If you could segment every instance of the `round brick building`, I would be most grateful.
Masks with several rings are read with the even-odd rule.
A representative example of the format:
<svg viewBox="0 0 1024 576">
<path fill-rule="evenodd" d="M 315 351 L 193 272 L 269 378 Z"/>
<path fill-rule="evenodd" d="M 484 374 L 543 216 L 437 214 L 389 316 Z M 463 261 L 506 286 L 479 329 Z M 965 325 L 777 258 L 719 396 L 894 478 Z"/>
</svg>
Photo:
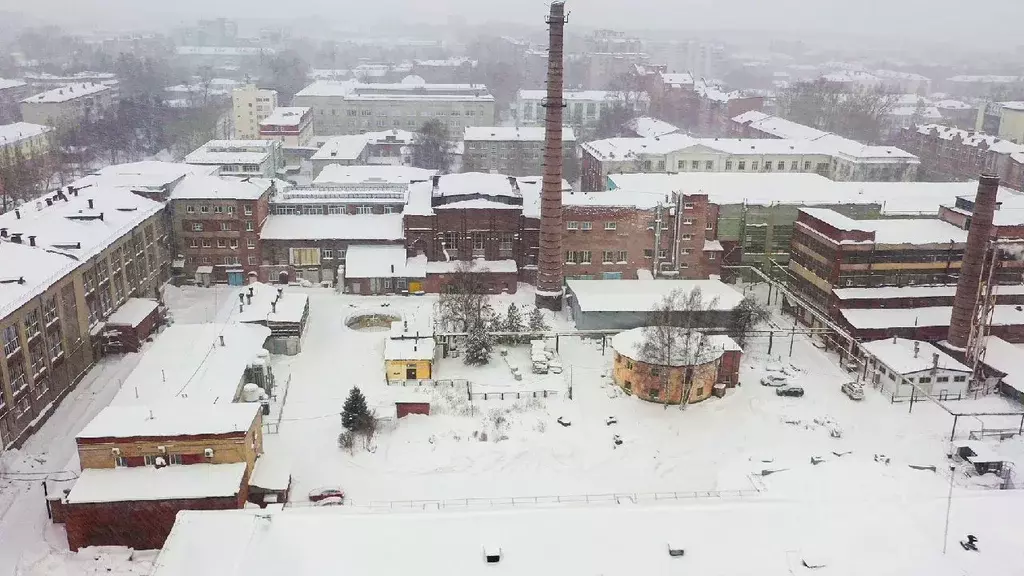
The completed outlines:
<svg viewBox="0 0 1024 576">
<path fill-rule="evenodd" d="M 637 328 L 619 333 L 612 338 L 611 343 L 613 350 L 613 380 L 618 386 L 642 399 L 654 402 L 679 404 L 683 395 L 688 374 L 691 382 L 691 388 L 688 401 L 693 404 L 711 396 L 716 383 L 730 388 L 738 384 L 738 373 L 742 350 L 729 336 L 707 335 L 691 331 L 689 345 L 685 345 L 687 334 L 683 328 L 658 328 Z M 642 353 L 646 330 L 661 330 L 663 336 L 659 340 L 665 342 L 669 337 L 675 341 L 672 357 L 666 359 L 667 353 L 655 354 L 656 360 Z M 673 332 L 670 337 L 665 332 Z"/>
</svg>

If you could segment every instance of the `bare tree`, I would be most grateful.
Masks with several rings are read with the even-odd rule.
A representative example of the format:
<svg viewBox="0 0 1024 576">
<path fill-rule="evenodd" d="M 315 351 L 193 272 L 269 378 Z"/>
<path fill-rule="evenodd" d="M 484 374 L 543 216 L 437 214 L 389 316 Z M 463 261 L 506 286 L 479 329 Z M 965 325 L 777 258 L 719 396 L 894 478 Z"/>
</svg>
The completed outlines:
<svg viewBox="0 0 1024 576">
<path fill-rule="evenodd" d="M 440 331 L 469 332 L 473 326 L 484 325 L 489 316 L 489 308 L 484 277 L 471 261 L 459 261 L 449 280 L 444 286 L 436 304 L 435 321 Z"/>
<path fill-rule="evenodd" d="M 848 91 L 839 84 L 820 79 L 814 82 L 797 82 L 779 95 L 778 104 L 781 115 L 790 120 L 867 143 L 875 143 L 881 141 L 885 120 L 897 102 L 897 96 L 880 90 Z"/>
<path fill-rule="evenodd" d="M 762 305 L 753 294 L 747 294 L 733 310 L 730 315 L 729 324 L 729 334 L 741 347 L 745 345 L 748 332 L 758 324 L 767 321 L 770 317 L 770 312 L 768 308 Z"/>
<path fill-rule="evenodd" d="M 416 135 L 413 148 L 412 161 L 413 166 L 435 170 L 445 174 L 450 169 L 453 159 L 453 146 L 448 127 L 439 120 L 431 119 L 424 123 Z"/>
<path fill-rule="evenodd" d="M 692 392 L 694 367 L 707 352 L 710 346 L 707 337 L 697 329 L 710 327 L 713 310 L 717 309 L 718 297 L 705 300 L 699 286 L 687 292 L 681 289 L 670 292 L 648 313 L 647 324 L 644 329 L 640 352 L 646 362 L 661 366 L 661 396 L 668 401 L 670 367 L 684 366 L 684 375 L 680 400 L 680 409 L 685 409 Z"/>
</svg>

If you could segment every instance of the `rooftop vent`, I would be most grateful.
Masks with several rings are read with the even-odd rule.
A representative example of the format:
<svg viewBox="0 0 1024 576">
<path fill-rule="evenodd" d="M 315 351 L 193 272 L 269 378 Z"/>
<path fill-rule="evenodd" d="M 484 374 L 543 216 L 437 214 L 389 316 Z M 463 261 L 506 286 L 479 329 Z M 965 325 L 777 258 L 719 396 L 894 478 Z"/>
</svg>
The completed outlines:
<svg viewBox="0 0 1024 576">
<path fill-rule="evenodd" d="M 669 541 L 667 546 L 668 550 L 669 557 L 681 557 L 685 555 L 685 549 L 680 542 Z"/>
<path fill-rule="evenodd" d="M 500 562 L 502 555 L 502 551 L 500 547 L 494 546 L 485 546 L 483 551 L 486 563 L 491 564 L 496 564 Z"/>
</svg>

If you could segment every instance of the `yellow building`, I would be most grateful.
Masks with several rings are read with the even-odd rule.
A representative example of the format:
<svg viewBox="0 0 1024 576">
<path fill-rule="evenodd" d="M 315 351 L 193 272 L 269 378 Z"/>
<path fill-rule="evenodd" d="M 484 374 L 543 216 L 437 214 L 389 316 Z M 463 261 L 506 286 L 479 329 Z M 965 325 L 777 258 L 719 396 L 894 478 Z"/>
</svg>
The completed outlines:
<svg viewBox="0 0 1024 576">
<path fill-rule="evenodd" d="M 436 344 L 434 337 L 432 316 L 427 314 L 392 322 L 389 338 L 385 343 L 384 355 L 386 374 L 388 382 L 430 379 L 434 377 L 432 367 L 435 354 Z"/>
<path fill-rule="evenodd" d="M 1024 102 L 1002 102 L 1001 109 L 998 136 L 1018 144 L 1024 143 Z"/>
<path fill-rule="evenodd" d="M 26 159 L 45 154 L 49 149 L 49 141 L 46 134 L 52 130 L 48 126 L 23 122 L 19 122 L 0 126 L 0 162 L 4 161 L 9 154 L 13 157 L 16 151 L 20 153 L 22 157 Z"/>
</svg>

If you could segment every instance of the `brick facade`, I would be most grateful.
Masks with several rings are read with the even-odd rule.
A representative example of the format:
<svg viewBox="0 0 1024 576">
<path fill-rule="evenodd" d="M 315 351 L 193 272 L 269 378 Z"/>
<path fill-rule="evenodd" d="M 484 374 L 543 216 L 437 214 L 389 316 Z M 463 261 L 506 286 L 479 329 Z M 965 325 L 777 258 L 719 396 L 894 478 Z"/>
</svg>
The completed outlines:
<svg viewBox="0 0 1024 576">
<path fill-rule="evenodd" d="M 258 272 L 261 261 L 260 230 L 269 213 L 269 198 L 272 192 L 272 188 L 257 199 L 251 200 L 221 199 L 177 199 L 171 201 L 172 226 L 175 242 L 175 256 L 184 258 L 184 274 L 191 277 L 198 266 L 209 265 L 214 267 L 214 282 L 226 282 L 228 269 L 240 269 L 247 276 Z"/>
</svg>

